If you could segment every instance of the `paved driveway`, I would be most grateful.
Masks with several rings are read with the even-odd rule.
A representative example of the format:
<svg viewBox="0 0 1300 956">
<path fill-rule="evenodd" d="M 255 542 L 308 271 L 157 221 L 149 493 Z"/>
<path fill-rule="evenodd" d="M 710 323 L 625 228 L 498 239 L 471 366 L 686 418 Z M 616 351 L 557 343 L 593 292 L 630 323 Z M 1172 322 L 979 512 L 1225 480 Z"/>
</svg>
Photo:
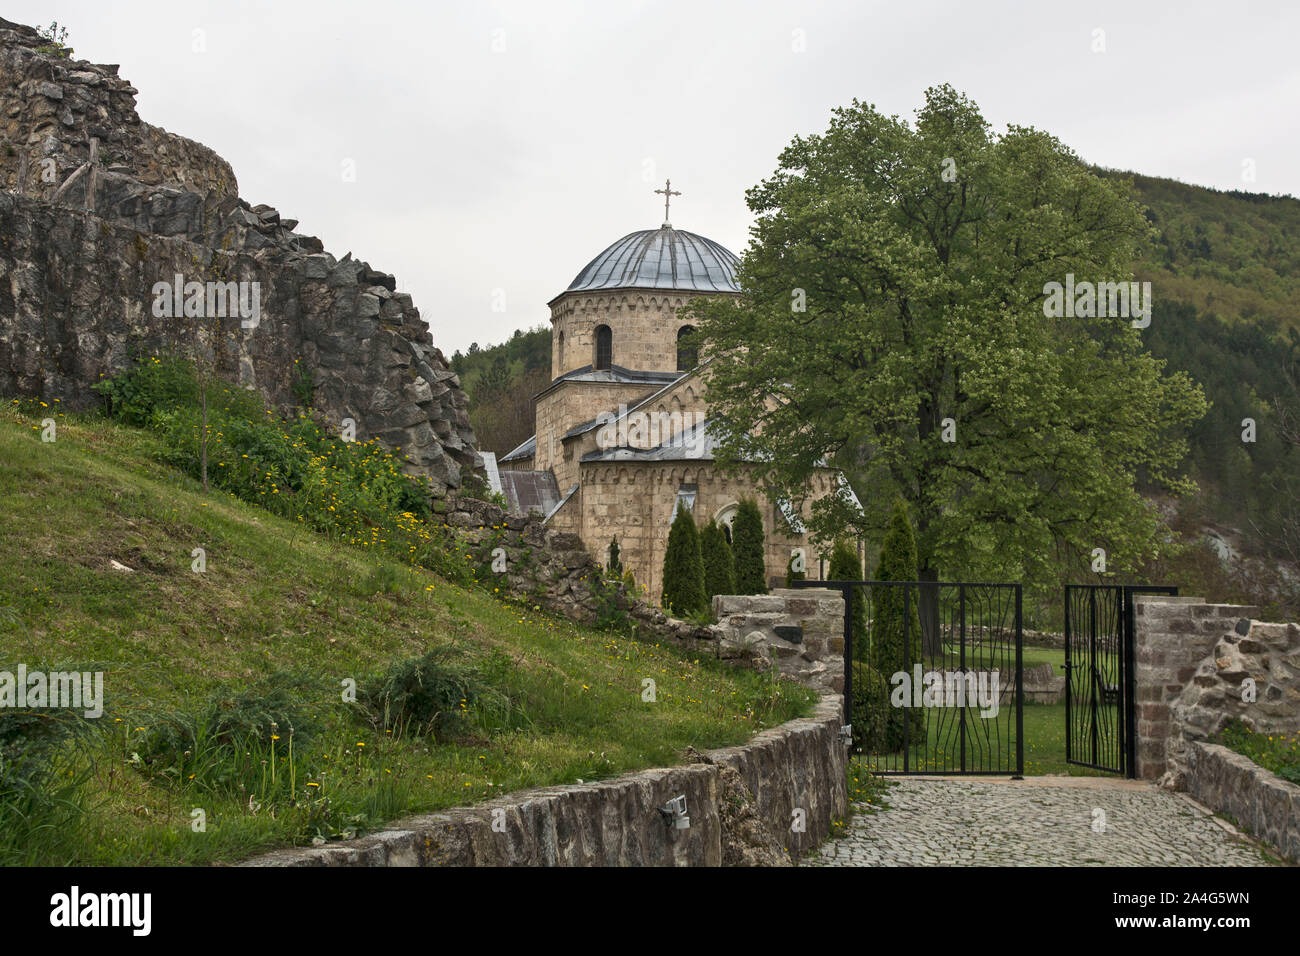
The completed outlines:
<svg viewBox="0 0 1300 956">
<path fill-rule="evenodd" d="M 1020 781 L 962 778 L 901 778 L 884 794 L 889 808 L 870 815 L 855 812 L 846 835 L 826 841 L 817 856 L 804 863 L 827 866 L 994 866 L 1017 865 L 1107 866 L 1248 866 L 1266 863 L 1260 851 L 1232 828 L 1185 797 L 1163 791 L 1145 782 L 1103 778 L 1071 777 L 1038 777 Z"/>
</svg>

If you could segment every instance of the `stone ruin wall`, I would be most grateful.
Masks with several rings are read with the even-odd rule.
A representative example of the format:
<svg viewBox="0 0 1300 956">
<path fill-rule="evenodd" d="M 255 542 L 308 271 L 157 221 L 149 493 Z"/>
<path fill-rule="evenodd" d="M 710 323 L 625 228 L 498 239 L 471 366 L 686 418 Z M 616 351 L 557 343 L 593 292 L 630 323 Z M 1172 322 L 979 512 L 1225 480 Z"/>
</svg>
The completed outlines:
<svg viewBox="0 0 1300 956">
<path fill-rule="evenodd" d="M 232 168 L 208 147 L 142 122 L 135 111 L 135 89 L 117 75 L 117 67 L 60 58 L 37 50 L 46 42 L 30 28 L 0 20 L 0 201 L 0 390 L 84 409 L 99 403 L 90 385 L 127 368 L 136 356 L 169 352 L 197 357 L 228 382 L 256 389 L 282 414 L 302 403 L 296 391 L 310 378 L 313 405 L 332 430 L 351 417 L 358 441 L 375 438 L 404 455 L 409 473 L 426 476 L 438 497 L 460 488 L 466 473 L 481 469 L 464 393 L 408 294 L 396 292 L 395 278 L 347 255 L 338 259 L 271 207 L 241 201 Z M 154 283 L 172 282 L 178 273 L 187 281 L 260 283 L 260 322 L 246 329 L 238 318 L 157 318 L 152 314 Z M 54 203 L 55 192 L 88 158 L 92 136 L 100 141 L 100 168 L 92 213 L 86 210 L 86 176 Z"/>
<path fill-rule="evenodd" d="M 1138 595 L 1135 604 L 1137 754 L 1138 776 L 1181 791 L 1187 784 L 1187 743 L 1208 740 L 1218 734 L 1230 719 L 1237 718 L 1257 733 L 1300 733 L 1300 625 L 1252 620 L 1258 608 L 1206 603 L 1200 599 Z M 1246 680 L 1254 680 L 1254 699 L 1243 693 Z"/>
</svg>

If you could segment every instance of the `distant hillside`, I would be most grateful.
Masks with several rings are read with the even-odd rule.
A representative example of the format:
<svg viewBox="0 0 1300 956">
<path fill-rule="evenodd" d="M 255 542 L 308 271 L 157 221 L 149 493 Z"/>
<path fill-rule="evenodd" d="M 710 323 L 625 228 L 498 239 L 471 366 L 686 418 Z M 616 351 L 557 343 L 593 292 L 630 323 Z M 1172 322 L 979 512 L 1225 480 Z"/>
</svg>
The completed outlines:
<svg viewBox="0 0 1300 956">
<path fill-rule="evenodd" d="M 1138 195 L 1148 208 L 1148 218 L 1161 234 L 1153 251 L 1138 268 L 1141 278 L 1152 280 L 1157 298 L 1191 304 L 1199 311 L 1224 319 L 1273 319 L 1283 326 L 1300 329 L 1300 199 L 1234 191 L 1226 192 L 1138 174 L 1099 170 L 1103 176 L 1131 179 Z"/>
<path fill-rule="evenodd" d="M 1153 353 L 1202 384 L 1212 408 L 1190 433 L 1188 469 L 1202 487 L 1200 496 L 1181 505 L 1176 525 L 1195 536 L 1210 535 L 1236 584 L 1251 600 L 1281 609 L 1300 607 L 1300 580 L 1295 573 L 1300 557 L 1300 295 L 1300 200 L 1234 191 L 1225 192 L 1147 176 L 1103 171 L 1104 175 L 1130 178 L 1159 236 L 1148 256 L 1134 267 L 1140 278 L 1152 281 L 1154 307 L 1151 327 L 1142 334 Z M 1243 441 L 1245 418 L 1255 422 L 1255 441 Z"/>
<path fill-rule="evenodd" d="M 533 397 L 549 383 L 551 378 L 551 329 L 538 327 L 525 332 L 518 329 L 506 343 L 484 348 L 473 342 L 466 353 L 455 351 L 449 364 L 460 378 L 462 389 L 470 398 L 470 416 L 480 449 L 502 455 L 514 448 L 533 434 L 535 423 Z"/>
</svg>

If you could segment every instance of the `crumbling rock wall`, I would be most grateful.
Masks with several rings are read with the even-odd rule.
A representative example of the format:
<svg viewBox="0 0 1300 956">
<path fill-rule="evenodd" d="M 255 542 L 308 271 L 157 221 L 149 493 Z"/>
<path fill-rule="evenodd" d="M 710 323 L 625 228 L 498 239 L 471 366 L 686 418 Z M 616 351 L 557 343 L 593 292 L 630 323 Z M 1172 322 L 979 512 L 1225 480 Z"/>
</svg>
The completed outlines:
<svg viewBox="0 0 1300 956">
<path fill-rule="evenodd" d="M 231 383 L 259 390 L 271 405 L 286 413 L 310 393 L 312 405 L 333 429 L 352 419 L 357 440 L 377 439 L 406 458 L 408 472 L 426 476 L 438 497 L 460 488 L 465 472 L 481 469 L 464 394 L 409 295 L 397 292 L 395 278 L 347 255 L 339 260 L 272 208 L 240 200 L 231 167 L 207 147 L 140 122 L 134 107 L 135 90 L 117 76 L 117 69 L 41 53 L 42 40 L 33 30 L 0 20 L 0 182 L 9 192 L 0 193 L 0 392 L 54 399 L 75 411 L 98 402 L 91 385 L 126 368 L 141 355 L 167 353 L 195 356 Z M 178 275 L 184 283 L 257 283 L 257 315 L 219 314 L 209 307 L 191 316 L 155 315 L 156 283 L 174 284 Z M 53 203 L 56 190 L 89 156 L 89 137 L 100 139 L 100 167 L 92 189 L 87 175 Z"/>
<path fill-rule="evenodd" d="M 99 65 L 40 52 L 50 44 L 30 27 L 0 19 L 0 139 L 5 146 L 0 186 L 18 192 L 20 157 L 27 155 L 26 175 L 21 184 L 25 195 L 49 199 L 69 174 L 88 159 L 90 137 L 100 140 L 101 161 L 108 170 L 131 174 L 144 185 L 172 185 L 217 198 L 238 196 L 237 180 L 229 164 L 208 147 L 141 121 L 135 110 L 136 88 L 118 76 L 118 65 Z"/>
</svg>

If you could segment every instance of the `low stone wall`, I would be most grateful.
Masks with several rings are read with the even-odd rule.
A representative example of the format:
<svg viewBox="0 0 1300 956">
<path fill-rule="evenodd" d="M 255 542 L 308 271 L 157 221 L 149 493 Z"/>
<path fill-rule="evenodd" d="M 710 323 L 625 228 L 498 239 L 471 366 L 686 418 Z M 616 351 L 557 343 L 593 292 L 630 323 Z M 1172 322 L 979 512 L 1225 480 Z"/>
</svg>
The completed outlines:
<svg viewBox="0 0 1300 956">
<path fill-rule="evenodd" d="M 244 862 L 245 866 L 672 866 L 785 865 L 815 847 L 828 835 L 833 821 L 847 813 L 846 746 L 837 735 L 843 719 L 839 697 L 823 696 L 812 717 L 795 720 L 760 733 L 745 745 L 692 755 L 694 762 L 679 767 L 643 771 L 600 782 L 539 788 L 506 795 L 484 804 L 408 819 L 377 833 L 345 843 L 277 851 Z M 659 808 L 684 795 L 690 827 L 678 829 L 667 824 Z"/>
<path fill-rule="evenodd" d="M 1187 743 L 1185 754 L 1187 792 L 1195 799 L 1217 812 L 1231 816 L 1238 826 L 1270 844 L 1291 861 L 1300 863 L 1300 787 L 1281 779 L 1244 756 L 1220 745 L 1194 740 Z"/>
<path fill-rule="evenodd" d="M 1022 645 L 1029 646 L 1063 650 L 1065 646 L 1064 634 L 1060 633 L 1022 629 Z"/>
</svg>

